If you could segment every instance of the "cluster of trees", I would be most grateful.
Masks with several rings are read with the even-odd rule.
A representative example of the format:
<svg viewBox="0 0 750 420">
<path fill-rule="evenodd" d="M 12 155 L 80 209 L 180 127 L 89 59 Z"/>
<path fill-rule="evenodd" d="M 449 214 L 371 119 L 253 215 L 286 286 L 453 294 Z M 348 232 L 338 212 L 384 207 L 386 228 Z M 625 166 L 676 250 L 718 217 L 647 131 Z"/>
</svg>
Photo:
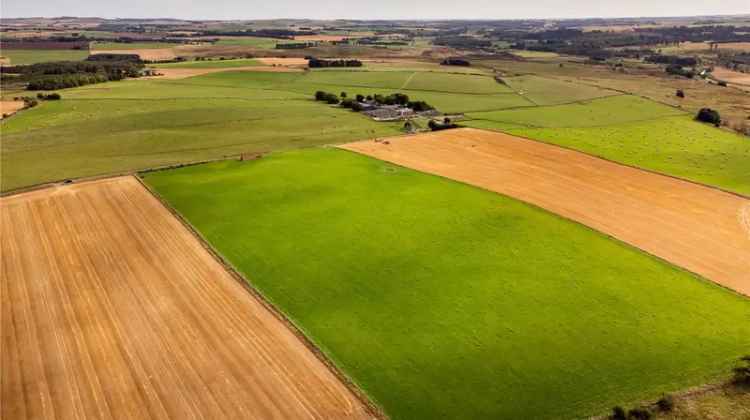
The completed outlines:
<svg viewBox="0 0 750 420">
<path fill-rule="evenodd" d="M 459 126 L 453 122 L 447 117 L 441 122 L 433 120 L 429 120 L 428 127 L 433 131 L 438 131 L 448 129 L 456 128 Z"/>
<path fill-rule="evenodd" d="M 310 57 L 308 60 L 308 66 L 311 68 L 341 67 L 360 67 L 364 64 L 359 60 L 351 59 L 327 60 Z"/>
<path fill-rule="evenodd" d="M 671 55 L 657 54 L 646 56 L 645 61 L 647 62 L 659 64 L 663 64 L 678 65 L 684 67 L 688 67 L 697 65 L 699 63 L 695 57 L 688 57 Z"/>
<path fill-rule="evenodd" d="M 721 122 L 721 118 L 719 112 L 710 108 L 702 108 L 698 113 L 695 118 L 698 121 L 709 123 L 713 124 L 718 127 Z"/>
<path fill-rule="evenodd" d="M 669 74 L 681 76 L 692 79 L 695 75 L 695 71 L 688 69 L 684 69 L 681 65 L 671 64 L 664 69 Z"/>
<path fill-rule="evenodd" d="M 433 110 L 435 108 L 424 101 L 411 101 L 408 95 L 400 93 L 395 93 L 388 95 L 374 94 L 376 95 L 368 95 L 356 94 L 354 98 L 348 97 L 347 93 L 342 91 L 340 95 L 322 91 L 315 92 L 315 101 L 323 101 L 332 104 L 341 104 L 341 106 L 359 112 L 365 109 L 365 104 L 382 105 L 397 105 L 409 108 L 417 112 L 421 112 Z"/>
<path fill-rule="evenodd" d="M 445 65 L 464 66 L 469 66 L 472 64 L 467 60 L 462 58 L 450 57 L 445 59 L 441 62 L 441 65 Z"/>
<path fill-rule="evenodd" d="M 37 98 L 40 100 L 60 100 L 62 96 L 58 93 L 54 92 L 49 94 L 45 94 L 41 92 L 37 94 Z"/>
<path fill-rule="evenodd" d="M 318 101 L 322 101 L 326 102 L 330 104 L 338 104 L 340 101 L 339 96 L 333 93 L 330 93 L 322 91 L 317 91 L 315 94 L 315 100 Z"/>
<path fill-rule="evenodd" d="M 357 43 L 361 45 L 389 46 L 402 46 L 409 45 L 410 40 L 403 40 L 391 39 L 376 37 L 365 37 L 357 39 Z"/>
<path fill-rule="evenodd" d="M 316 42 L 299 42 L 297 43 L 277 43 L 275 47 L 277 49 L 303 49 L 316 46 Z"/>
<path fill-rule="evenodd" d="M 140 60 L 121 59 L 121 57 L 110 57 L 109 61 L 106 57 L 91 56 L 89 61 L 73 62 L 53 62 L 14 66 L 3 69 L 9 73 L 19 74 L 21 79 L 27 83 L 27 90 L 54 90 L 68 88 L 109 81 L 121 80 L 128 77 L 139 77 L 144 66 Z"/>
</svg>

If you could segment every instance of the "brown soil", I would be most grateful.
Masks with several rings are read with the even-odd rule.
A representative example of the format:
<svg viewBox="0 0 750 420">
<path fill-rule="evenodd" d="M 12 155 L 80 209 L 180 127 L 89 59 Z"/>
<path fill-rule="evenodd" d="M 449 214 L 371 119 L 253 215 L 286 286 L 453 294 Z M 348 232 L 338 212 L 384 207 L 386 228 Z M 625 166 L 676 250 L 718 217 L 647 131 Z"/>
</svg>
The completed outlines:
<svg viewBox="0 0 750 420">
<path fill-rule="evenodd" d="M 9 116 L 24 108 L 25 104 L 23 101 L 0 101 L 0 119 L 4 118 L 4 114 Z"/>
<path fill-rule="evenodd" d="M 370 417 L 364 406 L 307 346 L 239 282 L 204 248 L 200 241 L 133 177 L 119 177 L 24 193 L 0 198 L 2 285 L 2 339 L 0 419 L 45 418 L 138 418 L 329 419 Z"/>
<path fill-rule="evenodd" d="M 713 70 L 712 74 L 716 79 L 724 81 L 728 83 L 750 86 L 750 74 L 734 71 L 721 67 L 717 67 Z"/>
<path fill-rule="evenodd" d="M 305 66 L 308 64 L 308 60 L 304 58 L 298 57 L 284 57 L 286 58 L 278 57 L 261 57 L 256 59 L 264 64 L 268 65 L 285 66 Z"/>
<path fill-rule="evenodd" d="M 418 135 L 387 139 L 389 143 L 370 141 L 347 144 L 344 148 L 418 170 L 443 176 L 511 196 L 538 206 L 591 227 L 750 297 L 750 234 L 748 230 L 750 200 L 711 188 L 617 164 L 577 152 L 500 133 L 465 128 Z"/>
<path fill-rule="evenodd" d="M 297 68 L 265 66 L 248 66 L 244 67 L 209 68 L 159 68 L 155 70 L 162 75 L 158 76 L 151 76 L 140 78 L 141 79 L 182 79 L 207 74 L 220 72 L 237 71 L 271 72 L 299 72 L 303 70 Z"/>
</svg>

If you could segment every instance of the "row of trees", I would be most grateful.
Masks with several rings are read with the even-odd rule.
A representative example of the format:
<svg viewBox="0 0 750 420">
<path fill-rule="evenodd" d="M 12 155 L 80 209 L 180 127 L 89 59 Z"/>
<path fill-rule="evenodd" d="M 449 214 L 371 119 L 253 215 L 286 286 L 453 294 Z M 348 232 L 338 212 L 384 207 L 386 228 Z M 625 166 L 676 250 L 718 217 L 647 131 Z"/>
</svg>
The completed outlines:
<svg viewBox="0 0 750 420">
<path fill-rule="evenodd" d="M 2 69 L 8 73 L 19 74 L 21 80 L 27 83 L 27 90 L 54 90 L 68 88 L 109 81 L 115 81 L 130 77 L 136 77 L 140 76 L 144 66 L 137 56 L 130 56 L 104 55 L 90 57 L 87 61 L 75 62 L 53 62 L 14 66 Z"/>
<path fill-rule="evenodd" d="M 445 65 L 464 66 L 470 66 L 471 64 L 468 60 L 460 58 L 452 57 L 444 59 L 441 63 L 441 65 Z"/>
<path fill-rule="evenodd" d="M 310 57 L 308 60 L 308 66 L 311 68 L 343 67 L 360 67 L 364 64 L 361 61 L 353 59 L 349 60 L 344 59 L 334 60 L 327 60 Z"/>
</svg>

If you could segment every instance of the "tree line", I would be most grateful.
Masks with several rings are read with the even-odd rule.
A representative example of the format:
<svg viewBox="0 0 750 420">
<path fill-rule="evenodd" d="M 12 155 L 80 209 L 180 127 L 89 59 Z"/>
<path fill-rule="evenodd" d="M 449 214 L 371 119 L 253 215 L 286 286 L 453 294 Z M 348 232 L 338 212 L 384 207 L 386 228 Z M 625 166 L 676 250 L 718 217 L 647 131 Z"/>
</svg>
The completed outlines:
<svg viewBox="0 0 750 420">
<path fill-rule="evenodd" d="M 3 72 L 19 74 L 22 81 L 27 82 L 26 90 L 54 90 L 81 86 L 96 83 L 121 80 L 130 77 L 139 77 L 145 65 L 138 59 L 134 60 L 129 58 L 110 55 L 109 59 L 95 56 L 91 56 L 87 61 L 75 62 L 52 62 L 13 66 L 3 68 Z"/>
</svg>

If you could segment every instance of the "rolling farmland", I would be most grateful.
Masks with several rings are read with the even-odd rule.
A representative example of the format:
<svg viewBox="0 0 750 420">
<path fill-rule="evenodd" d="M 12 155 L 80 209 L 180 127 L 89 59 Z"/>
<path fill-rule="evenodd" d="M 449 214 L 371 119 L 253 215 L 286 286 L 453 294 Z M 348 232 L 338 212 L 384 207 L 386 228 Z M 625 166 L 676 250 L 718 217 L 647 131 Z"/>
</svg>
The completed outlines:
<svg viewBox="0 0 750 420">
<path fill-rule="evenodd" d="M 363 405 L 281 320 L 242 286 L 162 204 L 131 176 L 41 190 L 0 198 L 2 237 L 2 356 L 0 374 L 2 380 L 0 417 L 6 419 L 53 418 L 280 418 L 372 418 Z"/>
<path fill-rule="evenodd" d="M 575 152 L 503 134 L 473 129 L 459 129 L 417 136 L 353 143 L 341 147 L 400 165 L 453 179 L 523 200 L 589 226 L 703 276 L 735 291 L 750 296 L 750 200 L 720 191 L 623 166 Z M 714 251 L 709 254 L 705 253 L 706 246 Z"/>
<path fill-rule="evenodd" d="M 434 418 L 575 418 L 602 413 L 617 403 L 630 402 L 714 380 L 750 345 L 750 302 L 742 296 L 691 275 L 596 232 L 510 198 L 341 150 L 312 149 L 272 154 L 252 162 L 223 162 L 148 174 L 144 178 L 267 297 L 285 313 L 393 419 Z"/>
</svg>

